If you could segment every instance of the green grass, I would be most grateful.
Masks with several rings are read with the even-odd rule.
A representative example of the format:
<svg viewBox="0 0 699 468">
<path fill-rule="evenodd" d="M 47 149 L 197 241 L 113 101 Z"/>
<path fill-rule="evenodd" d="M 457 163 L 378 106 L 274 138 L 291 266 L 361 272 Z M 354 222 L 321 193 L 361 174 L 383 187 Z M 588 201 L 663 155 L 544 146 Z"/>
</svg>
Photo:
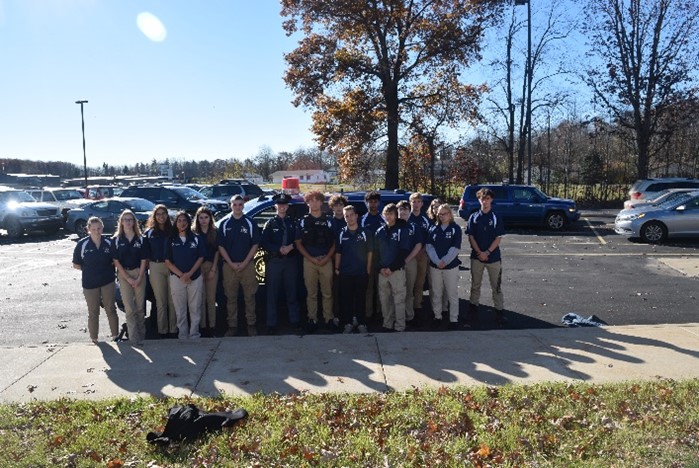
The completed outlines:
<svg viewBox="0 0 699 468">
<path fill-rule="evenodd" d="M 449 388 L 382 394 L 327 394 L 255 395 L 251 397 L 180 400 L 143 398 L 134 400 L 116 399 L 94 402 L 66 400 L 0 405 L 0 466 L 123 467 L 260 466 L 361 466 L 372 467 L 477 466 L 626 467 L 649 466 L 699 467 L 699 379 L 599 385 L 579 384 L 543 384 L 524 386 Z M 149 430 L 162 430 L 169 406 L 191 402 L 210 412 L 244 406 L 250 413 L 249 419 L 232 429 L 164 449 L 148 445 L 144 436 Z"/>
</svg>

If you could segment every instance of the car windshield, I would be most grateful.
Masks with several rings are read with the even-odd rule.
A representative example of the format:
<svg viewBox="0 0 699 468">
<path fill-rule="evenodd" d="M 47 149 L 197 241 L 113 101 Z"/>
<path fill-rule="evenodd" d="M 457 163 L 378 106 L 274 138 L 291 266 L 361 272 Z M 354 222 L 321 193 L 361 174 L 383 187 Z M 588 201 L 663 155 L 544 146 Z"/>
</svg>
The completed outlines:
<svg viewBox="0 0 699 468">
<path fill-rule="evenodd" d="M 537 188 L 534 188 L 535 193 L 544 200 L 546 200 L 550 198 L 550 197 Z"/>
<path fill-rule="evenodd" d="M 62 190 L 58 191 L 53 191 L 54 195 L 58 201 L 63 201 L 83 198 L 81 193 L 76 190 Z"/>
<path fill-rule="evenodd" d="M 250 185 L 244 184 L 243 186 L 248 196 L 255 197 L 263 194 L 262 190 L 259 186 L 255 185 Z"/>
<path fill-rule="evenodd" d="M 144 199 L 135 199 L 126 201 L 125 202 L 133 212 L 145 212 L 152 211 L 156 205 L 152 202 Z"/>
<path fill-rule="evenodd" d="M 28 193 L 23 191 L 17 191 L 15 192 L 8 192 L 5 198 L 7 201 L 24 202 L 33 202 L 37 201 Z"/>
<path fill-rule="evenodd" d="M 206 198 L 200 193 L 188 187 L 173 187 L 173 190 L 189 201 L 196 200 L 202 200 Z"/>
</svg>

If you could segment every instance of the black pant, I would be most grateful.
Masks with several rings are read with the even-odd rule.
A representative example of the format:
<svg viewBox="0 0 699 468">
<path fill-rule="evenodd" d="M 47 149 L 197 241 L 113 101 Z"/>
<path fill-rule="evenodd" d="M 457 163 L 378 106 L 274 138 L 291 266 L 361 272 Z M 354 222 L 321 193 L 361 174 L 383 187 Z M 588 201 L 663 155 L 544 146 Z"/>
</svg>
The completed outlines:
<svg viewBox="0 0 699 468">
<path fill-rule="evenodd" d="M 341 309 L 341 321 L 343 325 L 352 323 L 353 316 L 357 318 L 358 324 L 362 325 L 366 325 L 366 299 L 368 280 L 369 278 L 367 274 L 359 275 L 349 275 L 339 274 L 339 290 Z"/>
</svg>

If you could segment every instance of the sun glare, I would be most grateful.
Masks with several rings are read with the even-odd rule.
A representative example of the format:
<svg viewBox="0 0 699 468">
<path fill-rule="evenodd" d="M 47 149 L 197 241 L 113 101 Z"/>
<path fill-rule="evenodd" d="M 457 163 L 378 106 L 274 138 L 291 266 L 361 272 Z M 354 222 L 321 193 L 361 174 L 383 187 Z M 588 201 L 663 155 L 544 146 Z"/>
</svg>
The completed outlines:
<svg viewBox="0 0 699 468">
<path fill-rule="evenodd" d="M 138 15 L 136 21 L 138 27 L 143 34 L 149 39 L 155 42 L 160 42 L 164 41 L 167 35 L 166 29 L 162 22 L 154 15 L 148 12 L 143 12 Z"/>
</svg>

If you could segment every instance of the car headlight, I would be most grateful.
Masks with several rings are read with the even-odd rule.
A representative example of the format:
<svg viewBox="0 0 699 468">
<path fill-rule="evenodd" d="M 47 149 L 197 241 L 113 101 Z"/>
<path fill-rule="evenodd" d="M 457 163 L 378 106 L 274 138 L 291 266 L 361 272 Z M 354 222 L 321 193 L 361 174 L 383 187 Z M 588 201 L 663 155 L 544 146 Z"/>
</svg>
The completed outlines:
<svg viewBox="0 0 699 468">
<path fill-rule="evenodd" d="M 28 208 L 24 208 L 20 211 L 20 215 L 23 217 L 36 217 L 38 216 L 36 211 L 32 209 Z"/>
<path fill-rule="evenodd" d="M 647 214 L 643 213 L 637 213 L 639 214 L 635 214 L 619 217 L 619 221 L 632 221 L 643 218 Z"/>
</svg>

